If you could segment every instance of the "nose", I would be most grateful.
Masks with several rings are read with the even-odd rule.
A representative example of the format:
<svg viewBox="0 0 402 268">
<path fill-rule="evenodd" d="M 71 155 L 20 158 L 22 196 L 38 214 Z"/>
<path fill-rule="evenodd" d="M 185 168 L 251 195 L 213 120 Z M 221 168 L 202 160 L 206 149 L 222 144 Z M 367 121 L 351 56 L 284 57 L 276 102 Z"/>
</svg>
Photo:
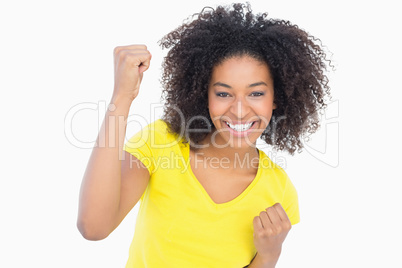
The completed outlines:
<svg viewBox="0 0 402 268">
<path fill-rule="evenodd" d="M 242 99 L 237 99 L 239 100 L 234 101 L 230 108 L 230 112 L 239 120 L 245 118 L 250 111 L 251 108 L 250 107 L 246 100 Z"/>
</svg>

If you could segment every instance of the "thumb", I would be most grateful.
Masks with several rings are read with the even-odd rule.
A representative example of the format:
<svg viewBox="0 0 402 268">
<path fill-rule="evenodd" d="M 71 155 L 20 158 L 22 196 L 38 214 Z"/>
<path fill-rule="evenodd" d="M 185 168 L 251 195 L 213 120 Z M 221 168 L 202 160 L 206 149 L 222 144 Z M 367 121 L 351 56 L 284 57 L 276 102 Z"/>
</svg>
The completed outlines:
<svg viewBox="0 0 402 268">
<path fill-rule="evenodd" d="M 141 74 L 147 70 L 149 69 L 150 65 L 150 63 L 152 55 L 149 52 L 149 54 L 145 56 L 147 57 L 141 58 L 141 64 L 139 66 L 139 73 Z"/>
</svg>

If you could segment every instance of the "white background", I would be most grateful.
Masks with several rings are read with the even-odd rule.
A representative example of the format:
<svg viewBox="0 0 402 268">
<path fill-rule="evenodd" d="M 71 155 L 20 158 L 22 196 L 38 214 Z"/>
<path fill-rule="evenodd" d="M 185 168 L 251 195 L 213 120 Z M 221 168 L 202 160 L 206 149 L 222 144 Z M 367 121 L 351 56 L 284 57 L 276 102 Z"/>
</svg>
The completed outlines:
<svg viewBox="0 0 402 268">
<path fill-rule="evenodd" d="M 148 123 L 153 119 L 150 104 L 159 102 L 161 89 L 159 82 L 163 53 L 157 43 L 164 35 L 178 26 L 190 15 L 198 12 L 205 6 L 230 2 L 210 1 L 120 1 L 38 1 L 3 1 L 0 6 L 0 30 L 1 146 L 0 193 L 1 219 L 0 223 L 1 267 L 124 267 L 133 233 L 138 205 L 114 232 L 104 241 L 90 242 L 82 238 L 76 227 L 79 187 L 91 150 L 81 147 L 92 147 L 99 127 L 98 117 L 103 118 L 102 109 L 81 111 L 71 116 L 72 110 L 85 103 L 86 107 L 100 107 L 110 100 L 113 84 L 112 50 L 115 46 L 139 43 L 147 44 L 153 56 L 152 67 L 145 75 L 140 95 L 133 103 L 131 113 L 140 114 Z M 281 1 L 261 0 L 250 1 L 255 12 L 268 12 L 270 17 L 287 19 L 320 38 L 331 52 L 336 69 L 330 76 L 334 103 L 321 129 L 306 146 L 306 150 L 299 155 L 276 154 L 274 158 L 285 162 L 285 169 L 298 190 L 300 200 L 301 222 L 293 228 L 284 245 L 283 252 L 277 267 L 402 267 L 401 252 L 401 216 L 400 127 L 401 55 L 400 22 L 396 1 Z M 127 136 L 131 136 L 140 126 L 132 123 L 127 130 Z M 75 140 L 65 132 L 74 133 Z M 65 118 L 70 119 L 65 130 Z"/>
</svg>

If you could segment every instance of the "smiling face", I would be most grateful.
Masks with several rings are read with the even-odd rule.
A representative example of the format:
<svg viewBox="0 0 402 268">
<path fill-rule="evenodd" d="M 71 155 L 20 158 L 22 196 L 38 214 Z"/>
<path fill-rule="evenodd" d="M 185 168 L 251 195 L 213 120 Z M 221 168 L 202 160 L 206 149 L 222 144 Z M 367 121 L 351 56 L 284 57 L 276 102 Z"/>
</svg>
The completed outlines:
<svg viewBox="0 0 402 268">
<path fill-rule="evenodd" d="M 263 62 L 257 60 L 249 56 L 236 56 L 228 59 L 214 67 L 208 90 L 208 98 L 209 112 L 214 125 L 216 129 L 211 138 L 212 143 L 221 147 L 225 146 L 240 147 L 255 146 L 256 141 L 268 125 L 271 118 L 273 109 L 275 109 L 274 98 L 274 88 L 273 81 L 268 66 Z"/>
</svg>

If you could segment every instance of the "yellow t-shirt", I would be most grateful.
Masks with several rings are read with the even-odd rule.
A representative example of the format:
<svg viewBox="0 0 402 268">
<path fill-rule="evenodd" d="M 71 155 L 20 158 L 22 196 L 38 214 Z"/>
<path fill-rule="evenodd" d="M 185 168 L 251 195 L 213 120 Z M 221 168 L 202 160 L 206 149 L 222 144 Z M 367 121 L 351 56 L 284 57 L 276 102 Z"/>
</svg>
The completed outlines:
<svg viewBox="0 0 402 268">
<path fill-rule="evenodd" d="M 165 121 L 157 120 L 132 137 L 125 145 L 124 150 L 138 158 L 148 169 L 151 175 L 148 185 L 140 200 L 140 206 L 137 218 L 134 237 L 129 252 L 129 257 L 125 268 L 137 268 L 176 268 L 180 267 L 203 268 L 239 268 L 248 265 L 256 253 L 253 241 L 253 218 L 262 211 L 278 202 L 283 206 L 293 225 L 299 222 L 299 212 L 297 194 L 295 189 L 285 172 L 271 161 L 263 151 L 259 150 L 259 165 L 256 177 L 248 187 L 236 198 L 226 203 L 216 204 L 210 197 L 192 172 L 189 160 L 189 143 L 182 143 L 178 135 L 169 133 Z"/>
</svg>

